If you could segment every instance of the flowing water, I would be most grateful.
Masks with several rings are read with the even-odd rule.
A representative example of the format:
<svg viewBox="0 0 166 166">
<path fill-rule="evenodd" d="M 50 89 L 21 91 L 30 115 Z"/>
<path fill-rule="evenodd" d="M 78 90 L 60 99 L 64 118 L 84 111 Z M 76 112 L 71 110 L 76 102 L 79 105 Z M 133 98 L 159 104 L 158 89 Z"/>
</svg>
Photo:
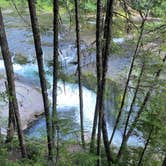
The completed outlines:
<svg viewBox="0 0 166 166">
<path fill-rule="evenodd" d="M 6 16 L 5 21 L 7 25 L 7 34 L 10 50 L 13 55 L 13 59 L 17 54 L 21 54 L 28 57 L 29 63 L 27 64 L 21 65 L 17 63 L 14 63 L 14 69 L 15 73 L 24 77 L 30 79 L 39 84 L 38 71 L 37 65 L 35 61 L 35 52 L 33 42 L 32 34 L 30 28 L 24 27 L 15 27 L 10 25 L 13 25 L 15 20 L 17 22 L 21 21 L 19 17 Z M 79 94 L 78 85 L 70 83 L 65 83 L 60 80 L 58 82 L 58 97 L 57 99 L 58 115 L 60 119 L 62 133 L 61 136 L 65 139 L 71 138 L 78 135 L 78 132 L 80 128 L 79 123 Z M 84 122 L 85 130 L 87 134 L 91 132 L 92 125 L 94 113 L 95 108 L 96 96 L 95 92 L 83 86 Z M 73 41 L 66 41 L 62 40 L 62 36 L 59 37 L 60 41 L 60 60 L 64 68 L 66 66 L 65 70 L 67 70 L 67 65 L 75 59 L 76 55 L 76 50 L 75 45 Z M 43 50 L 44 54 L 45 66 L 47 73 L 51 72 L 51 67 L 49 67 L 47 62 L 51 60 L 52 56 L 52 32 L 42 34 Z M 46 136 L 45 123 L 45 118 L 41 116 L 26 132 L 27 137 L 35 137 L 40 138 Z M 105 107 L 107 123 L 109 136 L 110 136 L 115 119 L 111 113 L 117 107 L 114 102 L 115 101 L 107 100 L 105 102 Z M 120 143 L 122 138 L 122 134 L 121 130 L 117 130 L 114 138 L 113 143 L 118 146 Z M 142 145 L 142 142 L 136 137 L 132 136 L 129 140 L 129 145 Z M 47 80 L 51 86 L 52 84 L 52 78 L 51 74 L 47 74 Z M 0 69 L 4 68 L 2 59 L 0 61 Z M 50 102 L 51 100 L 51 87 L 48 91 Z M 117 42 L 123 42 L 123 39 L 113 39 Z M 83 44 L 82 47 L 86 47 Z M 116 94 L 116 91 L 112 92 Z"/>
</svg>

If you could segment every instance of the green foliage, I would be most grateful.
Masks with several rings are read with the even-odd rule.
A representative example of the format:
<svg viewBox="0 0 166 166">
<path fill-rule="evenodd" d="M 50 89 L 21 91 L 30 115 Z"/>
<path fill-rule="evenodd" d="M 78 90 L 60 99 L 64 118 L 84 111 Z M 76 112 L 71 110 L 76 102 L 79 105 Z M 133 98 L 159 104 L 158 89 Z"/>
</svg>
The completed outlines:
<svg viewBox="0 0 166 166">
<path fill-rule="evenodd" d="M 81 5 L 82 9 L 88 11 L 92 12 L 96 11 L 96 2 L 94 1 L 90 1 L 86 2 L 83 2 L 85 3 Z"/>
<path fill-rule="evenodd" d="M 78 126 L 78 124 L 74 122 L 74 118 L 73 117 L 67 118 L 69 117 L 65 118 L 67 117 L 60 117 L 62 116 L 59 112 L 59 118 L 58 122 L 60 130 L 60 133 L 62 140 L 59 138 L 62 143 L 65 138 L 65 137 L 69 137 L 66 139 L 71 140 L 73 140 L 76 135 L 76 138 L 79 134 L 80 130 L 79 127 L 77 130 L 76 126 Z"/>
<path fill-rule="evenodd" d="M 158 85 L 152 95 L 152 98 L 149 102 L 138 124 L 137 128 L 142 134 L 144 139 L 146 139 L 149 133 L 149 129 L 153 126 L 154 130 L 149 146 L 144 157 L 144 165 L 148 166 L 152 165 L 156 166 L 161 165 L 160 158 L 166 151 L 166 125 L 165 121 L 166 117 L 165 108 L 166 108 L 165 101 L 166 96 L 164 84 L 165 82 L 160 80 Z M 161 31 L 160 26 L 166 22 L 150 22 L 146 23 L 145 27 L 147 34 L 144 34 L 141 44 L 141 49 L 135 71 L 132 76 L 135 79 L 131 81 L 132 86 L 136 84 L 140 70 L 140 65 L 142 62 L 142 57 L 146 57 L 146 67 L 141 84 L 141 93 L 137 96 L 141 98 L 148 88 L 143 87 L 149 87 L 153 82 L 155 72 L 161 68 L 165 68 L 165 65 L 161 65 L 161 59 L 155 53 L 161 51 L 166 51 L 165 38 L 166 38 L 165 29 Z M 27 166 L 31 165 L 38 166 L 46 165 L 47 161 L 45 149 L 46 149 L 46 143 L 36 140 L 27 140 L 26 142 L 28 155 L 29 159 L 21 160 L 14 162 L 8 160 L 8 155 L 13 149 L 18 150 L 19 148 L 18 141 L 14 139 L 14 141 L 9 145 L 0 145 L 0 163 L 4 166 L 16 166 L 23 165 Z M 96 165 L 97 157 L 79 148 L 76 152 L 70 152 L 67 148 L 63 146 L 64 142 L 60 139 L 60 158 L 59 165 L 76 165 L 91 166 Z M 134 10 L 144 12 L 150 9 L 150 15 L 164 17 L 165 15 L 166 2 L 161 0 L 155 0 L 148 4 L 148 1 L 144 0 L 129 0 L 129 4 Z M 105 99 L 115 104 L 113 109 L 111 105 L 112 112 L 110 117 L 115 116 L 121 101 L 122 96 L 120 90 L 116 84 L 110 80 L 107 80 L 106 88 Z M 129 147 L 125 149 L 125 152 L 122 159 L 119 163 L 113 165 L 137 165 L 140 153 L 143 149 L 142 147 L 138 148 Z M 96 1 L 90 0 L 80 0 L 80 6 L 82 17 L 87 14 L 96 14 Z M 115 18 L 113 21 L 113 36 L 118 37 L 124 37 L 126 22 L 124 18 Z M 66 135 L 70 133 L 77 134 L 77 130 L 73 131 L 71 130 L 73 122 L 63 117 L 58 121 L 62 134 Z M 96 93 L 96 77 L 91 73 L 85 73 L 82 78 L 84 87 L 85 86 Z M 74 19 L 74 7 L 73 0 L 60 0 L 60 4 L 61 12 L 69 14 L 69 12 Z M 52 12 L 52 0 L 37 0 L 37 8 L 39 12 L 47 11 L 48 12 Z M 77 82 L 77 78 L 73 75 L 67 75 L 63 73 L 65 72 L 61 70 L 59 78 L 65 83 L 65 81 L 75 83 Z M 47 25 L 52 25 L 52 19 L 47 19 L 48 15 L 43 14 L 42 17 L 44 21 L 39 22 L 44 25 L 42 30 L 46 31 L 52 27 Z M 111 53 L 119 53 L 119 51 L 125 52 L 122 48 L 122 46 L 112 42 Z M 14 0 L 20 11 L 24 12 L 25 2 L 27 5 L 27 0 Z M 157 50 L 153 49 L 149 51 L 141 51 L 147 47 L 148 43 L 155 42 L 159 48 Z M 0 0 L 0 7 L 1 5 L 5 10 L 9 4 L 10 7 L 9 1 Z M 102 164 L 106 166 L 106 156 L 102 148 Z M 135 46 L 137 40 L 131 40 L 131 45 L 125 45 L 126 49 L 131 49 L 127 47 Z M 17 63 L 23 63 L 28 60 L 22 57 L 18 59 L 15 59 Z M 0 95 L 1 99 L 5 99 L 7 94 L 1 93 Z M 138 36 L 139 32 L 133 31 L 134 36 Z M 94 51 L 94 47 L 86 51 L 90 52 Z M 74 146 L 74 144 L 68 141 L 68 145 Z M 153 34 L 148 31 L 156 29 L 160 29 L 152 32 Z M 53 66 L 52 61 L 48 66 Z M 141 103 L 137 100 L 138 107 Z M 122 118 L 126 116 L 126 114 L 122 114 Z M 162 40 L 153 40 L 159 38 Z M 48 16 L 52 18 L 52 14 Z M 113 152 L 114 158 L 116 156 Z M 45 43 L 46 46 L 49 43 Z M 128 101 L 126 105 L 129 105 Z M 128 94 L 127 98 L 129 98 Z"/>
<path fill-rule="evenodd" d="M 36 140 L 32 141 L 34 140 L 30 140 L 29 142 L 28 140 L 26 147 L 27 145 L 27 149 L 28 157 L 29 159 L 34 161 L 38 161 L 38 157 L 42 155 L 42 150 L 41 149 L 43 148 L 41 144 Z"/>
<path fill-rule="evenodd" d="M 1 164 L 4 166 L 21 166 L 19 163 L 10 161 L 4 158 L 1 159 L 3 160 L 0 159 Z"/>
<path fill-rule="evenodd" d="M 15 55 L 13 61 L 14 59 L 14 63 L 16 63 L 22 65 L 29 63 L 29 61 L 27 57 L 23 55 L 18 53 L 18 54 Z"/>
<path fill-rule="evenodd" d="M 162 89 L 160 86 L 160 90 L 157 94 L 157 92 L 155 92 L 155 95 L 153 95 L 146 109 L 141 117 L 141 118 L 138 124 L 137 129 L 142 132 L 144 138 L 147 139 L 149 132 L 153 126 L 153 133 L 150 140 L 150 144 L 146 152 L 144 162 L 145 165 L 152 165 L 156 166 L 161 165 L 161 156 L 165 153 L 166 147 L 165 137 L 166 137 L 166 125 L 165 121 L 166 117 L 165 107 L 166 109 L 165 99 L 166 95 L 164 86 Z"/>
<path fill-rule="evenodd" d="M 125 29 L 126 24 L 126 20 L 124 18 L 118 17 L 116 16 L 114 20 L 113 18 L 113 28 L 112 33 L 114 37 L 124 37 L 124 36 L 126 33 L 124 29 Z M 118 27 L 118 32 L 117 30 Z"/>
<path fill-rule="evenodd" d="M 96 83 L 97 81 L 95 76 L 91 73 L 84 73 L 84 75 L 82 77 L 82 81 L 84 86 L 91 90 L 95 91 L 96 92 L 97 88 L 96 90 L 97 86 L 96 88 Z"/>
<path fill-rule="evenodd" d="M 52 0 L 37 0 L 37 4 L 39 9 L 42 10 L 50 12 L 53 10 L 52 7 Z"/>
<path fill-rule="evenodd" d="M 0 102 L 4 102 L 7 103 L 8 102 L 7 98 L 8 96 L 6 91 L 2 92 L 0 92 Z"/>
<path fill-rule="evenodd" d="M 151 1 L 149 4 L 149 1 L 143 0 L 138 1 L 136 0 L 129 0 L 129 2 L 128 2 L 131 6 L 134 9 L 138 11 L 140 10 L 144 10 L 151 9 L 150 11 L 151 15 L 155 16 L 159 16 L 164 17 L 165 15 L 165 13 L 166 1 L 162 0 L 157 0 Z M 80 5 L 81 11 L 85 12 L 95 12 L 96 10 L 96 1 L 90 0 L 80 0 Z M 42 12 L 43 10 L 45 11 L 52 12 L 52 0 L 37 0 L 38 10 L 39 8 Z M 60 0 L 60 6 L 63 12 L 64 9 L 69 11 L 72 12 L 74 8 L 73 1 L 71 0 L 63 1 L 65 0 Z M 11 6 L 10 0 L 1 0 L 0 2 L 0 6 L 4 8 Z M 15 2 L 18 6 L 22 6 L 26 4 L 26 0 L 20 0 L 22 1 L 17 0 L 14 0 L 14 4 Z"/>
<path fill-rule="evenodd" d="M 118 55 L 122 54 L 123 50 L 121 46 L 119 46 L 121 45 L 114 42 L 112 42 L 112 46 L 110 50 L 111 54 L 115 54 Z"/>
<path fill-rule="evenodd" d="M 1 0 L 0 3 L 0 7 L 1 7 L 5 8 L 9 6 L 9 2 L 6 0 Z"/>
<path fill-rule="evenodd" d="M 19 166 L 19 164 L 17 163 L 13 163 L 13 162 L 8 160 L 7 157 L 8 153 L 9 154 L 8 150 L 11 146 L 12 144 L 8 146 L 8 144 L 6 145 L 5 146 L 4 142 L 0 142 L 0 164 L 3 166 Z"/>
<path fill-rule="evenodd" d="M 149 1 L 145 0 L 138 0 L 140 1 L 135 0 L 131 2 L 131 3 L 135 9 L 139 11 L 142 10 L 148 10 L 152 7 L 155 5 L 153 3 L 149 3 Z"/>
<path fill-rule="evenodd" d="M 0 144 L 0 166 L 2 163 L 2 166 L 33 166 L 46 166 L 47 160 L 45 156 L 45 150 L 46 144 L 45 142 L 41 142 L 37 140 L 32 140 L 27 139 L 26 142 L 28 157 L 27 159 L 21 159 L 19 147 L 19 143 L 17 139 L 15 138 L 14 137 L 13 141 L 7 144 L 4 143 Z M 10 160 L 10 158 L 14 160 L 15 161 Z"/>
<path fill-rule="evenodd" d="M 166 16 L 165 7 L 166 9 L 166 1 L 164 0 L 156 0 L 151 12 L 152 15 L 154 16 L 158 16 L 162 17 Z"/>
<path fill-rule="evenodd" d="M 96 166 L 97 158 L 98 157 L 92 154 L 90 154 L 86 152 L 77 152 L 79 153 L 75 153 L 72 157 L 74 165 L 87 166 Z"/>
<path fill-rule="evenodd" d="M 136 1 L 138 0 L 132 0 L 132 1 L 130 0 L 129 4 L 130 3 L 132 7 L 133 8 L 138 11 L 145 11 L 149 10 L 151 14 L 151 15 L 156 16 L 160 16 L 164 17 L 165 15 L 165 13 L 166 1 L 162 0 L 155 0 L 151 1 L 143 0 Z"/>
</svg>

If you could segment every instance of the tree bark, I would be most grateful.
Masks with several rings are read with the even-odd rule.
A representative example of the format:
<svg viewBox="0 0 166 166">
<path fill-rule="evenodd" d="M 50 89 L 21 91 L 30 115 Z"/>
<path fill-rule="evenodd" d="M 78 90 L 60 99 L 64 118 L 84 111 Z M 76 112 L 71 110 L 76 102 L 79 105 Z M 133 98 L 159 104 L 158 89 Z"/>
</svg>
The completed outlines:
<svg viewBox="0 0 166 166">
<path fill-rule="evenodd" d="M 59 57 L 58 48 L 59 43 L 58 40 L 59 23 L 58 19 L 59 11 L 59 2 L 58 0 L 54 0 L 53 3 L 53 12 L 54 16 L 53 23 L 54 41 L 53 40 L 54 45 L 53 62 L 53 89 L 52 100 L 53 105 L 52 112 L 52 135 L 53 149 L 55 149 L 55 144 L 56 132 L 56 130 L 58 134 L 59 127 L 58 126 L 57 108 L 57 92 L 58 74 L 58 55 Z M 57 164 L 59 153 L 59 146 L 57 143 L 56 148 L 56 162 Z M 58 140 L 58 137 L 57 138 Z"/>
<path fill-rule="evenodd" d="M 138 164 L 138 166 L 141 166 L 144 155 L 149 144 L 153 130 L 153 127 L 151 127 L 151 129 L 149 133 L 149 135 L 146 142 L 143 150 L 140 157 Z"/>
<path fill-rule="evenodd" d="M 163 161 L 162 166 L 166 166 L 166 154 L 165 157 Z"/>
<path fill-rule="evenodd" d="M 51 141 L 52 130 L 50 117 L 49 108 L 49 103 L 47 90 L 45 74 L 43 60 L 43 54 L 41 46 L 40 32 L 39 29 L 38 19 L 36 14 L 36 10 L 35 1 L 33 0 L 28 0 L 29 10 L 30 11 L 31 23 L 33 34 L 33 35 L 35 46 L 37 60 L 39 73 L 41 87 L 43 99 L 44 107 L 46 122 L 47 137 L 48 145 L 48 155 L 50 160 L 52 160 L 53 154 L 52 139 Z"/>
<path fill-rule="evenodd" d="M 79 0 L 75 0 L 75 14 L 76 30 L 76 39 L 77 51 L 77 55 L 78 71 L 78 80 L 79 90 L 79 94 L 80 110 L 80 117 L 81 133 L 81 139 L 83 148 L 85 148 L 84 132 L 83 117 L 83 99 L 82 84 L 82 79 L 81 81 L 82 74 L 80 60 L 80 30 L 79 15 L 80 15 L 79 10 Z"/>
<path fill-rule="evenodd" d="M 96 102 L 94 118 L 93 123 L 92 133 L 91 137 L 90 152 L 92 152 L 94 151 L 95 139 L 96 134 L 97 122 L 99 111 L 99 99 L 101 79 L 102 65 L 101 61 L 102 59 L 102 47 L 101 43 L 102 27 L 102 5 L 101 0 L 98 0 L 97 3 L 97 7 L 96 24 L 96 62 L 97 78 L 97 93 Z M 101 137 L 99 134 L 98 136 L 98 140 L 100 140 L 99 137 Z M 100 131 L 101 127 L 100 127 L 100 129 L 98 128 Z M 100 132 L 98 131 L 98 133 L 102 133 Z M 100 144 L 99 142 L 98 145 Z M 99 149 L 97 150 L 100 151 Z M 99 119 L 101 119 L 100 117 Z M 98 153 L 100 152 L 96 152 Z M 99 125 L 100 126 L 100 123 Z"/>
<path fill-rule="evenodd" d="M 97 2 L 97 9 L 96 32 L 96 60 L 97 78 L 97 89 L 98 87 L 97 93 L 95 113 L 96 114 L 95 116 L 99 115 L 98 125 L 98 129 L 97 146 L 97 152 L 98 158 L 97 165 L 100 166 L 101 166 L 101 138 L 102 120 L 102 115 L 100 110 L 99 112 L 99 97 L 101 89 L 101 82 L 102 64 L 102 45 L 101 41 L 102 29 L 102 2 L 103 1 L 99 0 Z M 96 120 L 96 123 L 97 121 L 94 116 L 94 125 Z M 95 125 L 94 128 L 96 128 Z"/>
<path fill-rule="evenodd" d="M 8 104 L 9 108 L 9 112 L 8 125 L 7 134 L 5 143 L 7 143 L 11 142 L 14 136 L 15 131 L 16 127 L 16 125 L 14 113 L 12 101 L 10 97 L 9 98 L 9 103 Z M 6 81 L 5 84 L 5 85 L 7 93 L 9 92 L 8 86 Z"/>
<path fill-rule="evenodd" d="M 114 0 L 108 0 L 107 2 L 107 6 L 106 17 L 104 31 L 104 40 L 105 42 L 102 51 L 102 72 L 100 89 L 99 100 L 99 114 L 101 114 L 102 126 L 102 130 L 103 138 L 107 160 L 108 165 L 111 165 L 111 161 L 113 161 L 112 157 L 111 156 L 109 145 L 107 129 L 105 117 L 104 108 L 104 99 L 105 89 L 106 79 L 107 67 L 108 67 L 107 63 L 110 50 L 110 46 L 112 35 L 112 28 L 113 12 L 113 8 Z"/>
<path fill-rule="evenodd" d="M 21 120 L 19 112 L 18 104 L 16 96 L 15 84 L 14 79 L 14 74 L 11 57 L 9 50 L 7 39 L 4 26 L 2 14 L 0 8 L 0 42 L 2 54 L 4 61 L 4 62 L 6 73 L 7 78 L 9 95 L 8 94 L 9 100 L 10 102 L 11 100 L 13 107 L 14 113 L 16 120 L 17 126 L 17 130 L 19 142 L 20 147 L 21 151 L 22 157 L 26 157 L 26 151 L 23 134 Z"/>
</svg>

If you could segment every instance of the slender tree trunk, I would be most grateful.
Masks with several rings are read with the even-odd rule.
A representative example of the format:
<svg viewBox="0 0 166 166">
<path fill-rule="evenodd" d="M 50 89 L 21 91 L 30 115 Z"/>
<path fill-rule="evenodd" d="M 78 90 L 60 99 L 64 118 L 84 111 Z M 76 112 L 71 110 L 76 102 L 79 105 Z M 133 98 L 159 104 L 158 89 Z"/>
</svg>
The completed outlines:
<svg viewBox="0 0 166 166">
<path fill-rule="evenodd" d="M 100 90 L 101 80 L 102 64 L 101 59 L 102 61 L 102 47 L 101 38 L 102 32 L 101 34 L 102 28 L 102 5 L 101 0 L 98 0 L 97 3 L 97 7 L 96 24 L 96 62 L 97 78 L 97 93 L 96 102 L 94 118 L 93 123 L 92 133 L 91 137 L 90 152 L 93 152 L 94 148 L 96 132 L 97 125 L 97 121 L 99 112 L 99 98 Z M 101 134 L 99 134 L 100 133 L 102 132 L 98 131 L 98 139 L 99 142 L 100 140 Z M 99 126 L 101 126 L 101 120 L 99 123 Z M 99 148 L 97 153 L 99 153 L 100 149 Z M 97 129 L 101 130 L 101 127 L 100 127 Z M 100 143 L 98 142 L 98 149 Z M 100 117 L 99 119 L 101 119 Z M 101 115 L 100 116 L 101 118 Z"/>
<path fill-rule="evenodd" d="M 120 107 L 118 115 L 116 119 L 116 120 L 113 130 L 109 143 L 111 145 L 115 132 L 118 126 L 123 109 L 124 103 L 125 105 L 125 100 L 126 96 L 129 83 L 130 79 L 133 69 L 135 60 L 138 54 L 142 38 L 144 29 L 144 27 L 146 19 L 143 19 L 142 21 L 140 34 L 137 42 L 136 48 L 134 52 L 130 67 L 128 75 L 127 80 L 124 91 L 121 104 Z"/>
<path fill-rule="evenodd" d="M 137 96 L 137 94 L 139 90 L 141 79 L 144 71 L 145 65 L 145 59 L 142 65 L 141 71 L 139 76 L 136 88 L 133 99 L 131 103 L 127 118 L 125 125 L 125 128 L 123 134 L 122 141 L 118 154 L 118 158 L 119 160 L 122 154 L 123 149 L 126 144 L 125 143 L 125 138 L 127 130 L 127 129 L 131 115 L 133 111 L 133 107 Z"/>
<path fill-rule="evenodd" d="M 96 108 L 95 112 L 98 116 L 99 113 L 98 127 L 98 131 L 97 144 L 97 152 L 98 158 L 97 165 L 100 166 L 101 164 L 101 137 L 102 121 L 102 114 L 100 110 L 99 109 L 99 97 L 101 89 L 101 81 L 102 65 L 102 45 L 101 41 L 102 29 L 102 4 L 101 0 L 98 0 L 97 3 L 97 18 L 96 23 L 97 21 L 96 28 L 96 61 L 97 77 L 97 85 L 98 89 L 97 91 Z M 94 120 L 95 122 L 95 119 Z"/>
<path fill-rule="evenodd" d="M 93 124 L 91 137 L 90 148 L 90 153 L 93 153 L 95 148 L 95 143 L 96 131 L 97 127 L 98 113 L 98 107 L 97 109 L 98 105 L 98 101 L 99 103 L 98 99 L 99 101 L 98 97 L 99 99 L 98 95 L 97 93 L 96 102 L 95 111 L 94 115 Z M 98 86 L 97 88 L 98 88 L 97 92 L 98 94 L 98 92 L 100 88 Z"/>
<path fill-rule="evenodd" d="M 145 96 L 142 104 L 139 110 L 138 111 L 138 112 L 135 118 L 134 119 L 134 120 L 128 131 L 126 135 L 125 141 L 127 141 L 132 133 L 137 124 L 138 121 L 148 102 L 153 91 L 157 81 L 158 81 L 158 79 L 162 70 L 163 69 L 159 69 L 156 74 L 154 79 L 153 83 L 147 92 Z M 163 64 L 166 60 L 166 55 L 163 59 Z"/>
<path fill-rule="evenodd" d="M 165 157 L 163 161 L 162 166 L 166 166 L 166 154 Z"/>
<path fill-rule="evenodd" d="M 7 134 L 5 143 L 6 142 L 7 143 L 11 142 L 14 136 L 15 131 L 16 127 L 15 118 L 14 113 L 13 106 L 11 98 L 9 98 L 9 105 L 8 103 L 9 108 L 9 112 L 8 125 Z M 9 92 L 8 86 L 6 81 L 5 83 L 6 91 Z"/>
<path fill-rule="evenodd" d="M 43 99 L 44 107 L 46 122 L 47 137 L 48 145 L 48 151 L 49 159 L 53 160 L 52 159 L 53 155 L 53 150 L 51 136 L 52 130 L 50 117 L 49 108 L 49 103 L 47 90 L 45 74 L 43 60 L 43 54 L 41 46 L 40 32 L 39 29 L 38 19 L 36 14 L 36 10 L 35 1 L 33 0 L 28 0 L 29 10 L 30 12 L 31 22 L 33 34 L 35 46 L 37 60 L 39 73 L 41 87 Z"/>
<path fill-rule="evenodd" d="M 104 111 L 104 100 L 105 88 L 106 80 L 107 66 L 107 62 L 109 54 L 112 31 L 112 26 L 113 12 L 113 8 L 114 0 L 108 0 L 107 3 L 107 8 L 105 24 L 104 33 L 104 42 L 105 40 L 104 46 L 102 50 L 102 78 L 100 88 L 99 100 L 99 112 L 101 113 L 102 127 L 103 140 L 104 142 L 105 150 L 107 158 L 108 165 L 111 165 L 112 158 L 110 152 L 108 137 L 107 129 L 106 124 L 105 116 Z"/>
<path fill-rule="evenodd" d="M 6 140 L 5 142 L 8 143 L 10 143 L 12 140 L 14 136 L 15 130 L 15 123 L 14 125 L 15 121 L 14 123 L 15 120 L 13 107 L 11 101 L 9 101 L 9 111 L 8 126 Z"/>
<path fill-rule="evenodd" d="M 53 67 L 53 89 L 52 100 L 53 105 L 52 116 L 52 135 L 53 149 L 55 149 L 55 137 L 56 137 L 55 133 L 58 129 L 59 131 L 58 125 L 57 108 L 57 90 L 58 74 L 58 54 L 59 56 L 58 49 L 58 39 L 59 23 L 58 19 L 59 11 L 59 2 L 58 0 L 54 0 L 53 3 L 53 11 L 54 15 L 53 26 L 54 35 L 54 39 L 53 44 L 54 42 L 54 48 Z M 56 146 L 56 163 L 57 163 L 59 151 L 58 144 Z M 58 140 L 58 137 L 57 138 Z"/>
<path fill-rule="evenodd" d="M 153 130 L 153 127 L 151 127 L 151 129 L 149 133 L 149 135 L 146 142 L 143 150 L 140 157 L 138 164 L 138 166 L 141 166 L 144 155 L 149 144 Z"/>
<path fill-rule="evenodd" d="M 1 9 L 0 10 L 0 41 L 2 54 L 4 61 L 4 62 L 6 73 L 8 85 L 8 89 L 9 101 L 11 100 L 13 107 L 15 118 L 16 118 L 17 128 L 18 137 L 21 150 L 22 157 L 26 157 L 26 150 L 24 141 L 22 128 L 20 116 L 19 111 L 18 104 L 16 96 L 15 84 L 14 79 L 14 73 L 12 64 L 11 57 L 9 50 L 8 44 L 5 31 Z"/>
<path fill-rule="evenodd" d="M 79 90 L 79 94 L 80 110 L 80 117 L 81 133 L 81 139 L 83 148 L 85 148 L 84 132 L 83 117 L 83 99 L 82 84 L 82 79 L 81 81 L 82 74 L 80 60 L 80 30 L 79 15 L 80 15 L 79 10 L 79 0 L 75 0 L 75 14 L 76 30 L 76 39 L 77 51 L 77 55 L 78 71 L 78 80 Z"/>
</svg>

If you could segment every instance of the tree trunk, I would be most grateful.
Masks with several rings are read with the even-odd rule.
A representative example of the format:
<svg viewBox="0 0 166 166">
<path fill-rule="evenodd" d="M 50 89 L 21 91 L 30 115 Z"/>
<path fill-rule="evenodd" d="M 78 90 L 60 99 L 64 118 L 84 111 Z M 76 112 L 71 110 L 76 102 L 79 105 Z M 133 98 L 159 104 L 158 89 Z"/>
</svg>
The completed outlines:
<svg viewBox="0 0 166 166">
<path fill-rule="evenodd" d="M 126 82 L 124 91 L 121 104 L 120 107 L 118 115 L 116 119 L 115 125 L 114 126 L 113 131 L 111 135 L 111 137 L 109 143 L 111 145 L 115 132 L 118 126 L 123 109 L 124 103 L 125 105 L 125 100 L 126 96 L 129 83 L 130 79 L 133 69 L 135 60 L 138 54 L 141 42 L 144 29 L 144 27 L 146 19 L 143 19 L 142 22 L 140 34 L 137 42 L 136 48 L 134 52 L 130 67 L 127 79 L 127 82 Z"/>
<path fill-rule="evenodd" d="M 76 39 L 77 51 L 77 55 L 78 71 L 78 80 L 79 90 L 79 94 L 80 110 L 80 117 L 81 133 L 81 139 L 83 148 L 85 148 L 84 132 L 83 119 L 83 99 L 82 84 L 81 78 L 82 76 L 81 68 L 80 59 L 80 30 L 79 15 L 80 15 L 79 10 L 79 0 L 75 0 L 75 14 L 76 30 Z"/>
<path fill-rule="evenodd" d="M 163 161 L 162 166 L 166 166 L 166 154 L 165 157 Z"/>
<path fill-rule="evenodd" d="M 4 62 L 6 73 L 8 85 L 8 89 L 9 93 L 8 95 L 10 99 L 9 98 L 9 102 L 11 100 L 13 107 L 14 113 L 16 120 L 17 126 L 17 130 L 19 141 L 20 146 L 21 150 L 22 157 L 26 157 L 26 150 L 24 142 L 22 127 L 21 122 L 19 111 L 18 104 L 16 96 L 15 84 L 14 79 L 14 73 L 12 64 L 11 57 L 9 50 L 8 44 L 5 31 L 1 9 L 0 10 L 0 41 L 2 54 L 4 61 Z"/>
<path fill-rule="evenodd" d="M 8 103 L 9 108 L 9 112 L 8 125 L 7 134 L 5 143 L 6 142 L 7 143 L 11 142 L 14 136 L 15 131 L 16 127 L 15 118 L 14 113 L 13 106 L 11 98 L 9 98 L 9 105 Z M 5 85 L 7 93 L 9 92 L 8 86 L 6 81 L 5 84 Z"/>
<path fill-rule="evenodd" d="M 96 103 L 94 116 L 93 123 L 92 132 L 91 136 L 90 149 L 90 153 L 93 153 L 94 152 L 95 144 L 96 131 L 97 127 L 98 113 L 99 113 L 98 110 L 98 104 L 99 106 L 98 101 L 99 103 L 98 99 L 99 101 L 98 97 L 99 99 L 98 95 L 99 97 L 98 93 L 100 88 L 98 87 L 96 88 L 98 89 L 97 92 Z"/>
<path fill-rule="evenodd" d="M 102 51 L 102 72 L 100 89 L 99 100 L 99 113 L 101 114 L 102 126 L 103 141 L 104 141 L 105 150 L 107 158 L 108 165 L 111 165 L 112 158 L 111 156 L 108 139 L 108 135 L 107 130 L 105 117 L 104 110 L 104 101 L 105 87 L 106 81 L 107 65 L 108 55 L 109 57 L 110 46 L 112 31 L 112 26 L 113 12 L 113 8 L 114 0 L 108 0 L 107 2 L 107 6 L 106 17 L 104 31 L 104 40 L 105 42 Z"/>
<path fill-rule="evenodd" d="M 153 130 L 153 127 L 151 127 L 151 129 L 149 133 L 149 135 L 147 139 L 146 143 L 142 152 L 138 163 L 138 166 L 141 166 L 144 155 L 149 144 Z"/>
<path fill-rule="evenodd" d="M 97 93 L 96 102 L 94 118 L 93 123 L 92 133 L 91 137 L 90 152 L 93 152 L 94 148 L 96 132 L 97 124 L 98 115 L 99 111 L 99 95 L 101 80 L 102 64 L 101 62 L 102 58 L 102 53 L 101 38 L 102 24 L 101 26 L 102 21 L 101 16 L 102 18 L 102 7 L 101 0 L 98 0 L 97 3 L 97 7 L 96 24 L 96 62 L 97 78 Z"/>
<path fill-rule="evenodd" d="M 53 44 L 54 42 L 54 48 L 53 65 L 53 89 L 52 100 L 53 105 L 52 112 L 52 135 L 53 149 L 55 149 L 55 140 L 56 136 L 55 134 L 58 129 L 59 131 L 58 125 L 57 108 L 57 90 L 58 74 L 58 54 L 59 56 L 58 49 L 58 39 L 59 23 L 58 19 L 59 9 L 59 2 L 58 0 L 54 0 L 53 3 L 53 10 L 54 18 L 53 23 L 54 39 Z M 59 146 L 57 143 L 56 148 L 56 163 L 57 163 L 59 151 Z M 58 137 L 57 138 L 58 140 Z"/>
<path fill-rule="evenodd" d="M 158 81 L 158 79 L 162 70 L 163 69 L 159 69 L 156 74 L 154 79 L 153 83 L 147 92 L 145 96 L 142 104 L 140 108 L 137 113 L 136 117 L 135 117 L 133 122 L 128 131 L 125 138 L 126 143 L 132 133 L 137 124 L 138 121 L 141 115 L 144 110 L 144 109 L 146 106 L 147 102 L 148 102 L 153 91 L 157 81 Z M 163 64 L 166 60 L 166 55 L 163 59 Z"/>
<path fill-rule="evenodd" d="M 101 0 L 98 0 L 97 3 L 97 9 L 96 32 L 96 61 L 97 77 L 97 88 L 98 88 L 97 92 L 96 107 L 95 114 L 99 115 L 98 125 L 98 129 L 97 146 L 97 150 L 98 160 L 97 165 L 100 166 L 101 164 L 101 137 L 102 121 L 102 115 L 100 110 L 99 112 L 99 101 L 97 100 L 101 99 L 99 97 L 101 89 L 101 81 L 102 65 L 102 46 L 101 39 L 102 32 L 101 34 L 102 28 L 102 4 Z M 97 123 L 97 119 L 94 118 L 94 123 L 96 121 Z M 94 127 L 96 128 L 95 125 Z M 93 141 L 94 143 L 94 140 Z"/>
<path fill-rule="evenodd" d="M 127 129 L 131 115 L 133 111 L 133 107 L 137 96 L 137 94 L 139 90 L 141 79 L 144 71 L 145 65 L 145 59 L 142 65 L 141 71 L 139 76 L 136 88 L 133 99 L 131 103 L 127 118 L 125 125 L 125 128 L 123 134 L 122 141 L 118 154 L 118 160 L 119 160 L 122 154 L 123 148 L 124 148 L 126 144 L 125 142 L 125 138 L 127 130 Z"/>
<path fill-rule="evenodd" d="M 47 137 L 48 145 L 48 151 L 49 159 L 53 160 L 52 159 L 53 155 L 53 150 L 51 136 L 52 130 L 50 117 L 49 108 L 49 103 L 47 90 L 45 74 L 43 60 L 43 54 L 41 46 L 40 32 L 39 29 L 38 19 L 36 14 L 36 10 L 35 1 L 33 0 L 28 0 L 29 10 L 30 11 L 31 23 L 32 27 L 33 35 L 35 46 L 37 60 L 39 73 L 41 87 L 43 99 L 44 107 L 46 122 Z"/>
</svg>

